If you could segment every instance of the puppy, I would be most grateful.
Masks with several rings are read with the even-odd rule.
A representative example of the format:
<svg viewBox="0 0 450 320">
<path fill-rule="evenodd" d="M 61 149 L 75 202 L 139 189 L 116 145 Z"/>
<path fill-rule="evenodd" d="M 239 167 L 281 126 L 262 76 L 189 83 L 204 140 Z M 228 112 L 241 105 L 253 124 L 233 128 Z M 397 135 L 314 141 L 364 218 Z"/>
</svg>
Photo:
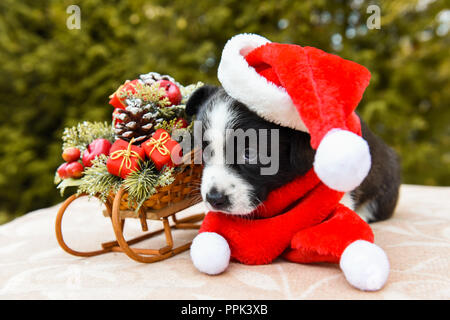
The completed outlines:
<svg viewBox="0 0 450 320">
<path fill-rule="evenodd" d="M 308 172 L 313 166 L 315 151 L 311 148 L 309 134 L 278 125 L 264 120 L 253 112 L 244 104 L 230 97 L 222 88 L 205 85 L 194 92 L 185 106 L 187 114 L 196 116 L 196 120 L 201 121 L 203 134 L 203 156 L 204 168 L 201 186 L 201 195 L 210 211 L 219 211 L 230 214 L 249 215 L 264 200 L 271 191 Z M 380 221 L 392 216 L 397 202 L 400 183 L 400 165 L 395 152 L 369 130 L 365 123 L 361 120 L 362 134 L 369 146 L 372 160 L 372 165 L 369 173 L 361 185 L 354 190 L 345 194 L 341 202 L 359 214 L 361 218 L 368 222 Z M 250 136 L 246 136 L 244 140 L 231 132 L 249 132 L 261 132 L 269 134 L 253 136 L 253 142 Z M 267 146 L 265 160 L 258 151 L 263 146 Z M 266 169 L 270 168 L 274 169 L 270 174 L 260 174 Z M 267 162 L 267 159 L 277 161 L 276 165 Z"/>
</svg>

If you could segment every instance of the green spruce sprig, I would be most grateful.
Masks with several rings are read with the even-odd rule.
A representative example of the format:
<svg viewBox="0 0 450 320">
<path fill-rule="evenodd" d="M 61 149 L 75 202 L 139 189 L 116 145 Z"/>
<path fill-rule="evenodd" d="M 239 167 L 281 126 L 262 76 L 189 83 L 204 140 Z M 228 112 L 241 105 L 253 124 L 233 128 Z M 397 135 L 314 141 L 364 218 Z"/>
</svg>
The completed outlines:
<svg viewBox="0 0 450 320">
<path fill-rule="evenodd" d="M 92 161 L 93 166 L 85 168 L 84 172 L 84 176 L 80 179 L 81 183 L 78 187 L 78 194 L 85 193 L 91 196 L 96 196 L 100 198 L 104 203 L 111 193 L 116 193 L 119 189 L 122 183 L 122 179 L 116 176 L 109 173 L 106 165 L 107 157 L 106 155 L 101 155 Z"/>
<path fill-rule="evenodd" d="M 143 105 L 154 102 L 158 104 L 160 108 L 161 107 L 169 106 L 171 104 L 169 100 L 166 96 L 166 93 L 164 89 L 159 87 L 159 84 L 156 83 L 152 85 L 146 85 L 138 82 L 133 85 L 135 90 L 134 91 L 130 90 L 125 90 L 119 93 L 119 98 L 126 99 L 139 99 L 143 101 Z"/>
<path fill-rule="evenodd" d="M 130 173 L 123 182 L 123 186 L 128 193 L 128 198 L 130 206 L 135 208 L 137 211 L 149 197 L 155 193 L 159 178 L 159 173 L 150 161 L 146 161 L 140 164 L 141 170 Z"/>
<path fill-rule="evenodd" d="M 114 134 L 112 125 L 106 122 L 92 122 L 84 121 L 76 126 L 68 127 L 64 129 L 62 138 L 63 142 L 62 148 L 63 150 L 69 147 L 75 147 L 79 149 L 82 153 L 90 143 L 94 140 L 100 138 L 106 139 L 110 141 L 110 142 L 114 142 Z"/>
</svg>

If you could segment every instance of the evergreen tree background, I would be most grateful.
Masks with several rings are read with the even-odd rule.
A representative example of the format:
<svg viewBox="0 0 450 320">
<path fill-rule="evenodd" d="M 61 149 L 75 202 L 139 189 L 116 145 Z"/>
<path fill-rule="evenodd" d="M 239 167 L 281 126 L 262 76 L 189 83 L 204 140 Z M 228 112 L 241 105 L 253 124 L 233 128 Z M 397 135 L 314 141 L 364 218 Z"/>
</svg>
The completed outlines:
<svg viewBox="0 0 450 320">
<path fill-rule="evenodd" d="M 108 104 L 108 96 L 125 80 L 150 71 L 169 74 L 184 84 L 199 81 L 217 84 L 216 71 L 223 46 L 228 38 L 242 32 L 258 33 L 274 41 L 314 46 L 364 65 L 372 72 L 372 80 L 358 109 L 371 128 L 397 150 L 402 159 L 404 183 L 442 185 L 450 185 L 450 36 L 449 32 L 450 14 L 447 1 L 419 0 L 374 1 L 354 0 L 328 1 L 184 0 L 124 1 L 78 0 L 1 0 L 0 8 L 0 223 L 32 210 L 58 203 L 61 199 L 53 184 L 54 171 L 61 162 L 61 136 L 63 128 L 83 120 L 96 121 L 110 120 L 112 109 Z M 74 4 L 81 8 L 81 29 L 67 29 L 67 7 Z M 366 22 L 371 14 L 366 11 L 371 3 L 381 8 L 381 29 L 367 29 Z"/>
</svg>

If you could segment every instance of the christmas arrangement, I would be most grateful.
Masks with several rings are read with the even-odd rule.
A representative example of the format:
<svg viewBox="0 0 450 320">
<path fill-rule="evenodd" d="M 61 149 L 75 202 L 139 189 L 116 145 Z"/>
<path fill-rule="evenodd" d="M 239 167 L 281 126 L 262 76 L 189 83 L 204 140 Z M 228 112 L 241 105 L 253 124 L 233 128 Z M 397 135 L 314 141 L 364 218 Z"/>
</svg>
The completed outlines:
<svg viewBox="0 0 450 320">
<path fill-rule="evenodd" d="M 185 111 L 185 103 L 191 93 L 202 84 L 198 83 L 184 87 L 169 76 L 151 72 L 131 81 L 127 81 L 111 95 L 109 103 L 113 108 L 111 123 L 83 122 L 74 127 L 64 129 L 63 138 L 62 157 L 65 162 L 56 170 L 55 181 L 62 194 L 67 187 L 76 187 L 79 194 L 97 195 L 104 202 L 111 193 L 115 193 L 122 187 L 127 191 L 128 198 L 134 209 L 138 210 L 148 198 L 157 192 L 158 188 L 170 185 L 174 180 L 177 173 L 177 165 L 173 160 L 175 155 L 180 158 L 183 153 L 178 142 L 172 138 L 172 131 L 177 130 L 191 131 Z"/>
<path fill-rule="evenodd" d="M 55 182 L 62 195 L 67 188 L 77 189 L 61 206 L 56 217 L 55 229 L 57 241 L 63 250 L 75 256 L 88 257 L 110 252 L 123 252 L 136 261 L 149 263 L 165 259 L 189 249 L 191 241 L 175 248 L 172 237 L 172 229 L 199 229 L 198 223 L 205 215 L 201 213 L 177 219 L 176 213 L 200 201 L 198 194 L 198 186 L 202 171 L 202 165 L 193 163 L 193 152 L 188 145 L 184 155 L 180 139 L 191 133 L 193 124 L 187 116 L 185 110 L 185 103 L 193 91 L 202 85 L 202 83 L 183 86 L 169 76 L 151 72 L 121 85 L 110 97 L 109 103 L 113 108 L 111 123 L 83 122 L 73 127 L 66 128 L 63 133 L 62 157 L 65 162 L 59 166 L 55 175 Z M 62 220 L 68 206 L 75 200 L 83 196 L 96 197 L 104 203 L 106 209 L 102 213 L 111 220 L 116 239 L 101 244 L 101 249 L 93 251 L 78 251 L 71 248 L 64 240 L 62 229 Z M 142 231 L 148 231 L 147 220 L 157 220 L 163 222 L 163 228 L 128 240 L 124 238 L 123 232 L 127 218 L 140 219 Z M 165 246 L 157 249 L 141 248 L 131 248 L 132 245 L 163 232 L 165 236 Z M 173 219 L 173 224 L 169 225 L 169 217 Z"/>
</svg>

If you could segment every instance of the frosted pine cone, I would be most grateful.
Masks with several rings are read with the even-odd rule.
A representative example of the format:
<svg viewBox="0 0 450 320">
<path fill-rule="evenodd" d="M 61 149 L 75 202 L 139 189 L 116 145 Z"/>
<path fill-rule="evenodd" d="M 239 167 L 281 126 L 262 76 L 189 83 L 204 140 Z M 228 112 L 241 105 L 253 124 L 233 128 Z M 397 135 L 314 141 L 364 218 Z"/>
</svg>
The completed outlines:
<svg viewBox="0 0 450 320">
<path fill-rule="evenodd" d="M 156 124 L 156 115 L 151 104 L 149 104 L 142 106 L 142 100 L 138 99 L 126 99 L 126 109 L 117 109 L 118 114 L 117 119 L 122 121 L 121 123 L 117 123 L 114 130 L 118 138 L 128 141 L 130 141 L 133 137 L 136 144 L 139 144 L 150 138 L 155 130 L 154 127 Z"/>
<path fill-rule="evenodd" d="M 150 73 L 140 75 L 140 80 L 142 80 L 145 84 L 150 85 L 154 84 L 155 83 L 160 80 L 168 80 L 174 83 L 178 86 L 180 86 L 180 84 L 179 83 L 175 81 L 175 79 L 168 75 L 162 75 L 156 72 L 148 72 Z"/>
</svg>

